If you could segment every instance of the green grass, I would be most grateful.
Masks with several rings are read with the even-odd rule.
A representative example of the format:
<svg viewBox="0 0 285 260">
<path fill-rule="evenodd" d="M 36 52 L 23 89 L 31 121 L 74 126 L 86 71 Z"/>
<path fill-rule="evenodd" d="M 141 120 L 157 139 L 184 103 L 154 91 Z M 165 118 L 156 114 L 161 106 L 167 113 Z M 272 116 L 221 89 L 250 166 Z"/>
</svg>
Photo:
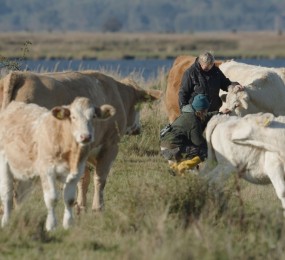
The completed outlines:
<svg viewBox="0 0 285 260">
<path fill-rule="evenodd" d="M 23 204 L 13 212 L 12 219 L 8 226 L 0 230 L 0 259 L 82 259 L 156 259 L 160 260 L 177 259 L 285 259 L 285 227 L 280 202 L 277 198 L 272 186 L 255 186 L 244 181 L 231 178 L 225 185 L 223 195 L 218 196 L 214 190 L 208 188 L 206 181 L 199 176 L 189 174 L 183 177 L 171 176 L 168 171 L 168 166 L 165 160 L 160 156 L 158 134 L 161 127 L 166 122 L 165 109 L 162 101 L 152 105 L 144 105 L 142 112 L 143 133 L 138 136 L 124 136 L 120 144 L 120 151 L 109 175 L 105 191 L 105 210 L 100 214 L 91 211 L 91 200 L 93 192 L 93 185 L 89 187 L 87 212 L 75 217 L 74 227 L 67 231 L 61 227 L 63 212 L 63 204 L 61 199 L 56 208 L 59 225 L 57 230 L 49 233 L 44 230 L 46 212 L 39 183 L 34 185 L 34 189 Z M 165 89 L 165 79 L 162 74 L 158 79 L 147 83 L 145 87 L 154 86 L 161 89 Z"/>
</svg>

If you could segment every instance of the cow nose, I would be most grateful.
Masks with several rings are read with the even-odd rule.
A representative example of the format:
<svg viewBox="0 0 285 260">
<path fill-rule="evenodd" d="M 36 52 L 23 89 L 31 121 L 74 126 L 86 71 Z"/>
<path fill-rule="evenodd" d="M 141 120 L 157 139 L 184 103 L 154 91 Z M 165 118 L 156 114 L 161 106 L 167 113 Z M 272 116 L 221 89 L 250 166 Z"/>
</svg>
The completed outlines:
<svg viewBox="0 0 285 260">
<path fill-rule="evenodd" d="M 126 135 L 139 135 L 141 132 L 141 128 L 139 127 L 134 127 L 132 128 L 127 130 Z"/>
<path fill-rule="evenodd" d="M 91 141 L 91 134 L 81 134 L 80 137 L 81 142 L 83 143 L 87 143 Z"/>
</svg>

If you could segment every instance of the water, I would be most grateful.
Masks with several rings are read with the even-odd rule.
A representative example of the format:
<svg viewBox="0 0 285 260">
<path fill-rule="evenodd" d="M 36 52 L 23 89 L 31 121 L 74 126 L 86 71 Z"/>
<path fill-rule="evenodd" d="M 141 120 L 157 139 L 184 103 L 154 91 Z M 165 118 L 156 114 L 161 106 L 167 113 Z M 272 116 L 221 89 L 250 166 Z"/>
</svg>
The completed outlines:
<svg viewBox="0 0 285 260">
<path fill-rule="evenodd" d="M 84 70 L 89 69 L 94 70 L 98 70 L 113 71 L 117 72 L 124 77 L 134 73 L 138 73 L 140 75 L 145 79 L 154 78 L 161 70 L 168 71 L 171 67 L 174 60 L 170 59 L 166 59 L 162 60 L 158 59 L 148 59 L 146 60 L 29 60 L 25 61 L 22 65 L 23 68 L 33 71 L 47 71 Z M 285 67 L 285 59 L 236 59 L 236 61 L 254 65 L 258 65 L 268 67 Z"/>
<path fill-rule="evenodd" d="M 169 59 L 164 60 L 152 59 L 148 60 L 40 60 L 27 60 L 23 65 L 24 68 L 33 71 L 49 71 L 80 70 L 85 70 L 89 69 L 93 70 L 97 70 L 114 71 L 125 77 L 126 76 L 136 73 L 140 75 L 145 79 L 148 79 L 152 77 L 156 77 L 160 70 L 169 70 L 172 65 L 173 60 Z"/>
</svg>

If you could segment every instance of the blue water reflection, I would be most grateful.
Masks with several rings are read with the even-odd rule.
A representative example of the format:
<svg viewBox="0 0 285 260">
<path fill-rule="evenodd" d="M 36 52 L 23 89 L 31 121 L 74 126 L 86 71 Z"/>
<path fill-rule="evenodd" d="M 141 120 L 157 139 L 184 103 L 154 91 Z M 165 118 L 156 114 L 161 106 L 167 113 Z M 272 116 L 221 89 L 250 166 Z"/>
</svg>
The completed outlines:
<svg viewBox="0 0 285 260">
<path fill-rule="evenodd" d="M 171 68 L 174 60 L 170 59 L 165 59 L 163 60 L 157 59 L 137 60 L 132 60 L 30 60 L 24 61 L 22 65 L 23 69 L 28 69 L 28 70 L 41 72 L 45 71 L 54 71 L 77 70 L 85 70 L 89 69 L 93 70 L 97 70 L 114 71 L 118 73 L 123 76 L 127 76 L 133 73 L 137 73 L 145 79 L 156 77 L 158 73 L 162 70 L 167 71 Z M 242 62 L 250 64 L 263 66 L 270 67 L 285 67 L 285 59 L 236 59 L 236 61 Z"/>
<path fill-rule="evenodd" d="M 43 60 L 39 61 L 31 60 L 25 61 L 23 68 L 33 71 L 53 71 L 76 70 L 89 70 L 87 69 L 96 70 L 114 71 L 117 72 L 122 76 L 126 76 L 132 73 L 137 73 L 146 79 L 153 77 L 155 77 L 160 70 L 169 70 L 174 60 L 160 60 L 154 59 L 152 60 Z"/>
</svg>

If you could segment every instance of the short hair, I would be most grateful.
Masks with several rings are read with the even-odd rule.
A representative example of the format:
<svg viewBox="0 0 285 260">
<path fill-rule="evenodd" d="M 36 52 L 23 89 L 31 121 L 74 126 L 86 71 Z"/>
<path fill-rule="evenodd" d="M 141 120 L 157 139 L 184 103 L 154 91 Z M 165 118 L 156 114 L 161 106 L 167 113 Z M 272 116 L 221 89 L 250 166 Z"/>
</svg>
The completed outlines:
<svg viewBox="0 0 285 260">
<path fill-rule="evenodd" d="M 215 60 L 215 59 L 212 53 L 207 51 L 202 53 L 201 53 L 198 58 L 199 62 L 199 63 L 208 64 L 214 64 Z"/>
</svg>

